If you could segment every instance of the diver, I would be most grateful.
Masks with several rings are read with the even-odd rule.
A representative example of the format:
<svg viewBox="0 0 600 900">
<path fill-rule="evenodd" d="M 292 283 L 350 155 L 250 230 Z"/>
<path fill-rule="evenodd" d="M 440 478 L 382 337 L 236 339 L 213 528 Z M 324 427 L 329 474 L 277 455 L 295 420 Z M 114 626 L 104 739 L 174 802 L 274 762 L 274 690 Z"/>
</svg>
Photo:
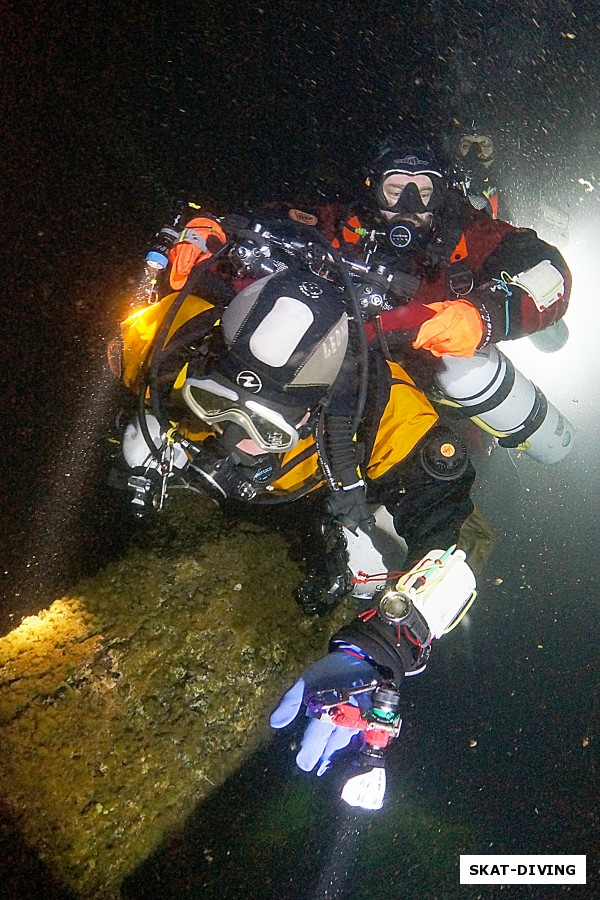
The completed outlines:
<svg viewBox="0 0 600 900">
<path fill-rule="evenodd" d="M 308 698 L 312 716 L 297 760 L 301 768 L 325 770 L 332 755 L 360 731 L 382 733 L 397 726 L 395 697 L 404 678 L 425 669 L 433 640 L 441 637 L 471 601 L 476 583 L 467 557 L 454 549 L 474 508 L 469 495 L 475 476 L 464 444 L 442 421 L 425 393 L 438 366 L 468 363 L 498 342 L 542 330 L 562 317 L 568 302 L 571 276 L 559 252 L 531 232 L 488 217 L 448 184 L 443 164 L 430 146 L 389 141 L 375 156 L 361 200 L 350 209 L 334 204 L 303 210 L 281 206 L 269 226 L 208 217 L 192 218 L 168 251 L 171 286 L 180 291 L 126 322 L 120 344 L 123 381 L 137 399 L 137 409 L 124 430 L 121 446 L 139 510 L 163 498 L 173 476 L 220 502 L 291 504 L 302 499 L 318 533 L 317 555 L 297 598 L 307 612 L 324 612 L 349 593 L 364 606 L 356 620 L 332 638 L 329 655 L 308 670 L 286 696 L 271 719 L 275 728 L 291 722 Z M 330 269 L 336 255 L 365 277 L 354 287 Z M 283 256 L 271 255 L 272 239 L 282 229 Z M 377 770 L 378 749 L 367 742 L 370 772 Z M 293 234 L 299 224 L 303 229 L 300 242 Z M 343 705 L 344 722 L 334 719 Z M 410 578 L 400 590 L 399 575 Z"/>
<path fill-rule="evenodd" d="M 505 198 L 500 190 L 495 170 L 495 147 L 494 140 L 486 130 L 476 129 L 474 125 L 469 131 L 461 130 L 458 134 L 454 133 L 446 142 L 450 165 L 447 172 L 449 179 L 465 196 L 475 208 L 484 210 L 494 218 L 511 219 L 506 204 Z"/>
<path fill-rule="evenodd" d="M 359 260 L 380 260 L 407 277 L 403 298 L 393 309 L 382 308 L 379 325 L 391 341 L 396 325 L 404 331 L 420 317 L 429 316 L 413 337 L 415 349 L 423 349 L 437 357 L 445 353 L 466 358 L 489 345 L 542 331 L 564 317 L 570 296 L 571 278 L 567 264 L 558 249 L 540 239 L 532 230 L 515 227 L 474 208 L 462 194 L 450 185 L 446 176 L 447 162 L 441 153 L 429 143 L 407 143 L 402 135 L 385 140 L 369 167 L 365 186 L 356 204 L 348 208 L 336 203 L 312 209 L 328 237 L 337 241 L 343 254 Z M 403 347 L 408 343 L 404 334 Z"/>
<path fill-rule="evenodd" d="M 476 581 L 463 552 L 455 549 L 463 525 L 474 510 L 470 494 L 475 475 L 463 442 L 441 423 L 433 406 L 399 363 L 383 358 L 374 345 L 361 357 L 361 321 L 350 304 L 344 287 L 296 267 L 257 280 L 240 291 L 217 316 L 207 302 L 198 306 L 188 321 L 207 334 L 206 349 L 180 356 L 182 342 L 167 343 L 157 378 L 150 386 L 150 404 L 127 426 L 123 440 L 124 457 L 132 470 L 148 476 L 152 463 L 139 420 L 142 415 L 158 454 L 153 471 L 160 478 L 163 450 L 169 453 L 169 471 L 177 470 L 218 502 L 289 503 L 309 497 L 298 515 L 312 515 L 323 536 L 322 577 L 298 598 L 308 612 L 324 612 L 349 593 L 360 602 L 361 614 L 331 638 L 331 653 L 302 678 L 310 693 L 312 720 L 298 762 L 307 768 L 307 758 L 324 766 L 326 754 L 361 730 L 366 731 L 359 780 L 373 772 L 378 789 L 361 800 L 348 788 L 345 798 L 354 805 L 378 808 L 383 770 L 383 746 L 398 730 L 398 690 L 405 677 L 425 670 L 433 642 L 472 600 Z M 344 692 L 349 727 L 328 721 L 330 709 L 321 692 Z M 297 688 L 281 704 L 271 723 L 280 728 L 304 701 L 304 689 Z M 176 423 L 176 437 L 163 444 L 159 422 Z M 398 577 L 414 571 L 415 590 L 398 590 Z M 361 707 L 354 705 L 354 692 L 360 692 Z M 444 577 L 449 577 L 447 590 L 440 587 Z M 146 401 L 146 385 L 137 385 Z"/>
<path fill-rule="evenodd" d="M 360 302 L 372 315 L 367 323 L 368 339 L 381 345 L 383 354 L 398 360 L 429 395 L 443 394 L 446 401 L 464 410 L 495 437 L 502 446 L 519 447 L 544 464 L 560 461 L 572 446 L 573 428 L 537 387 L 520 375 L 496 344 L 527 336 L 556 350 L 566 330 L 563 321 L 571 290 L 571 274 L 560 251 L 529 229 L 517 228 L 476 208 L 447 178 L 447 160 L 432 144 L 402 134 L 383 141 L 368 168 L 363 191 L 354 204 L 328 203 L 303 210 L 338 245 L 343 256 L 368 269 Z M 299 211 L 280 204 L 279 211 L 293 217 Z M 515 395 L 523 393 L 523 418 Z M 507 397 L 515 399 L 514 409 L 508 411 Z M 515 377 L 523 391 L 511 389 Z"/>
<path fill-rule="evenodd" d="M 518 228 L 477 208 L 448 180 L 448 160 L 438 148 L 412 135 L 399 134 L 383 140 L 368 167 L 366 180 L 356 202 L 348 206 L 335 202 L 301 208 L 302 212 L 289 203 L 267 203 L 270 213 L 318 227 L 344 255 L 358 263 L 381 263 L 395 276 L 392 304 L 388 294 L 380 303 L 379 323 L 389 342 L 400 329 L 403 351 L 412 343 L 435 357 L 445 354 L 466 358 L 490 345 L 540 332 L 562 319 L 567 309 L 571 287 L 570 270 L 558 249 L 539 238 L 532 229 Z M 171 286 L 178 290 L 195 264 L 209 255 L 188 237 L 175 245 L 169 255 L 172 269 Z M 469 147 L 478 147 L 486 166 L 491 145 L 469 138 Z M 250 278 L 234 283 L 235 291 L 258 276 L 248 267 Z M 372 288 L 379 283 L 372 277 Z"/>
</svg>

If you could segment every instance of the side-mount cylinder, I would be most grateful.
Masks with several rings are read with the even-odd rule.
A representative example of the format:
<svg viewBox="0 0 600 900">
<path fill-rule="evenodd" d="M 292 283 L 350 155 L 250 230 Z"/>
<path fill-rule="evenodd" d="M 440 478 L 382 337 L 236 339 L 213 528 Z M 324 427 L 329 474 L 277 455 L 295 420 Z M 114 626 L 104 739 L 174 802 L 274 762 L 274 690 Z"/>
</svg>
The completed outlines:
<svg viewBox="0 0 600 900">
<path fill-rule="evenodd" d="M 568 419 L 546 398 L 541 389 L 522 374 L 503 353 L 492 345 L 468 358 L 457 357 L 446 355 L 442 357 L 442 368 L 436 377 L 437 386 L 444 396 L 461 406 L 469 417 L 481 420 L 492 432 L 500 435 L 499 444 L 506 447 L 521 447 L 531 457 L 544 465 L 559 462 L 568 455 L 573 446 L 574 430 Z"/>
</svg>

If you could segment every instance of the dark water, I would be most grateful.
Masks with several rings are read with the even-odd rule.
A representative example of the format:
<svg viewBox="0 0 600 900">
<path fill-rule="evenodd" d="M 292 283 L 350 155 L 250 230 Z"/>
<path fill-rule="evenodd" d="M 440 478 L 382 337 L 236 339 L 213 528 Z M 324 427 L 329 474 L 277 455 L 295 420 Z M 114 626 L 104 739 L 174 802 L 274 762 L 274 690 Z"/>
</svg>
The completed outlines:
<svg viewBox="0 0 600 900">
<path fill-rule="evenodd" d="M 346 5 L 344 11 L 294 2 L 223 11 L 219 4 L 137 4 L 104 21 L 88 8 L 58 2 L 7 13 L 1 54 L 7 65 L 3 102 L 6 127 L 2 399 L 3 629 L 41 607 L 54 592 L 119 552 L 129 532 L 100 482 L 104 425 L 114 403 L 102 362 L 107 338 L 149 236 L 168 212 L 170 199 L 181 189 L 215 207 L 270 196 L 352 195 L 366 147 L 405 117 L 434 129 L 454 115 L 463 121 L 476 115 L 498 134 L 498 163 L 519 221 L 539 219 L 539 198 L 569 211 L 572 238 L 565 252 L 575 272 L 570 345 L 550 360 L 524 348 L 526 370 L 578 426 L 578 446 L 563 464 L 547 470 L 500 452 L 479 459 L 478 500 L 501 537 L 468 629 L 457 630 L 438 647 L 427 673 L 404 691 L 406 731 L 392 763 L 390 804 L 378 817 L 355 816 L 337 806 L 334 779 L 317 782 L 292 770 L 288 737 L 281 736 L 222 789 L 125 886 L 130 897 L 410 897 L 497 896 L 499 889 L 458 886 L 458 858 L 463 853 L 588 853 L 588 883 L 598 874 L 599 674 L 596 632 L 598 613 L 598 362 L 598 129 L 593 102 L 599 85 L 598 28 L 584 3 L 557 3 L 549 13 L 534 3 L 498 4 L 481 18 L 474 6 L 427 3 L 411 11 L 401 3 Z M 51 895 L 50 878 L 24 870 L 22 896 Z M 533 888 L 512 888 L 513 896 L 540 896 Z M 16 835 L 11 851 L 21 859 Z"/>
</svg>

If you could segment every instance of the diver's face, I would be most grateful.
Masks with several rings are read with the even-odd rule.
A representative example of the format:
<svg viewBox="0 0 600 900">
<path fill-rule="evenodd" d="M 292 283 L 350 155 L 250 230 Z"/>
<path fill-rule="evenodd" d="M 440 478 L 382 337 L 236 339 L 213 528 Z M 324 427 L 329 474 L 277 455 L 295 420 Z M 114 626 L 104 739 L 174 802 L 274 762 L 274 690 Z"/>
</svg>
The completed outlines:
<svg viewBox="0 0 600 900">
<path fill-rule="evenodd" d="M 493 142 L 490 137 L 483 135 L 465 135 L 460 140 L 458 146 L 459 155 L 463 158 L 474 155 L 476 159 L 484 165 L 490 165 L 493 156 L 494 148 Z"/>
<path fill-rule="evenodd" d="M 430 177 L 426 175 L 414 175 L 395 173 L 387 177 L 383 183 L 381 189 L 383 196 L 390 206 L 394 206 L 399 201 L 404 190 L 410 183 L 414 184 L 418 191 L 423 205 L 428 206 L 433 193 L 433 183 Z M 387 220 L 404 221 L 416 227 L 427 228 L 431 225 L 432 213 L 428 212 L 421 213 L 397 212 L 390 210 L 380 210 L 382 216 Z"/>
<path fill-rule="evenodd" d="M 268 451 L 261 447 L 250 437 L 245 437 L 236 443 L 236 448 L 251 457 L 259 458 L 264 458 L 267 452 L 274 453 L 282 457 L 286 451 L 278 452 L 275 448 Z M 310 410 L 307 410 L 303 417 L 302 416 L 294 427 L 299 430 L 310 418 Z M 212 428 L 215 428 L 214 423 Z"/>
</svg>

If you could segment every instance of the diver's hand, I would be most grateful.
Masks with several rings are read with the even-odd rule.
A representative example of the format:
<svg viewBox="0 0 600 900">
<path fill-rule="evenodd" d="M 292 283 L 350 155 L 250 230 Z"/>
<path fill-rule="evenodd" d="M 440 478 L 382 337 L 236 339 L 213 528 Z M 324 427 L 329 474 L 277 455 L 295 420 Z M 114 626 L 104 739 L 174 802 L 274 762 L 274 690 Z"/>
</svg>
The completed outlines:
<svg viewBox="0 0 600 900">
<path fill-rule="evenodd" d="M 270 718 L 270 723 L 273 728 L 280 729 L 291 723 L 297 716 L 306 700 L 319 691 L 342 691 L 368 684 L 379 677 L 376 669 L 364 660 L 356 658 L 344 652 L 335 652 L 329 654 L 308 668 L 284 696 Z M 321 776 L 327 769 L 334 754 L 348 745 L 358 730 L 333 724 L 329 721 L 311 718 L 305 731 L 296 761 L 300 769 L 311 772 L 318 763 L 317 776 Z"/>
<path fill-rule="evenodd" d="M 422 324 L 413 343 L 414 348 L 428 350 L 433 356 L 438 357 L 446 354 L 461 357 L 472 357 L 482 340 L 484 333 L 482 317 L 474 305 L 465 299 L 428 304 L 429 309 L 434 311 L 434 316 Z"/>
<path fill-rule="evenodd" d="M 332 492 L 329 497 L 327 503 L 335 521 L 355 534 L 356 534 L 358 526 L 364 531 L 368 531 L 375 525 L 375 520 L 369 509 L 366 499 L 366 490 L 364 482 L 360 481 L 355 485 Z"/>
</svg>

